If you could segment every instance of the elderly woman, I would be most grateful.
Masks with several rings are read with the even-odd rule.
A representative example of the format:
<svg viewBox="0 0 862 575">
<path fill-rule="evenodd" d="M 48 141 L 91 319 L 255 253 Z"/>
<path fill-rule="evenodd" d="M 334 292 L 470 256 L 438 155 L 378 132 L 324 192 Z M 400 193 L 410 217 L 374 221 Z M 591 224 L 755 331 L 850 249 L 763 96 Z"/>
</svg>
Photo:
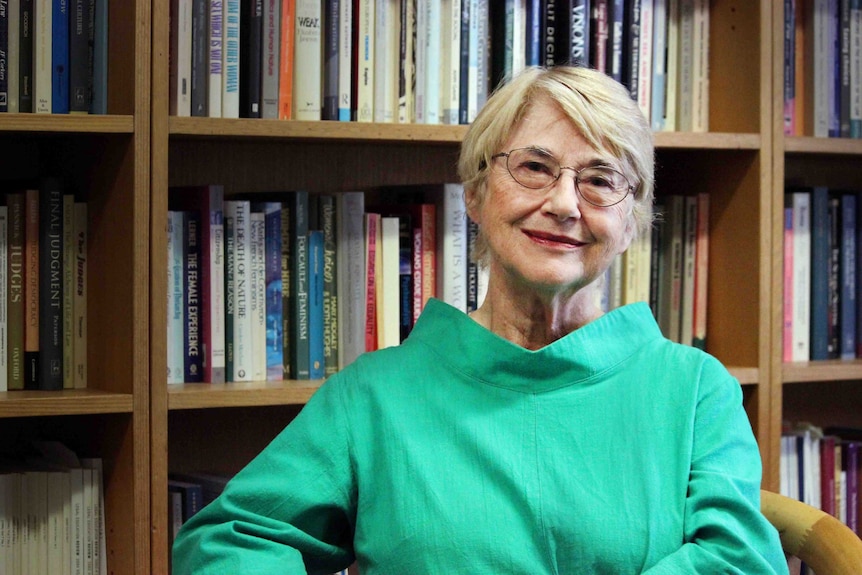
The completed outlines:
<svg viewBox="0 0 862 575">
<path fill-rule="evenodd" d="M 602 74 L 583 68 L 528 69 L 493 95 L 465 138 L 459 166 L 470 216 L 481 228 L 476 255 L 490 272 L 485 303 L 470 317 L 434 299 L 429 302 L 409 338 L 400 346 L 365 355 L 324 384 L 294 421 L 253 461 L 231 481 L 222 495 L 184 526 L 174 546 L 173 573 L 326 574 L 357 561 L 362 575 L 447 574 L 576 574 L 784 573 L 787 569 L 776 533 L 758 511 L 761 467 L 757 446 L 742 405 L 740 386 L 712 356 L 663 338 L 646 304 L 634 304 L 604 314 L 597 304 L 596 287 L 614 257 L 650 226 L 654 149 L 650 128 L 625 89 Z"/>
</svg>

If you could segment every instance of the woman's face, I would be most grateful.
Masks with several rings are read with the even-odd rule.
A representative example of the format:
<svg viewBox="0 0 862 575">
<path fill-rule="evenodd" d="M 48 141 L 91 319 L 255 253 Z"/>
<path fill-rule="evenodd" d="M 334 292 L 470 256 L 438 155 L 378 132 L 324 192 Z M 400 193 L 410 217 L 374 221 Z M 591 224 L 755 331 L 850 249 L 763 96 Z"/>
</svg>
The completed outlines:
<svg viewBox="0 0 862 575">
<path fill-rule="evenodd" d="M 574 170 L 563 169 L 559 179 L 549 187 L 541 190 L 528 189 L 516 182 L 507 171 L 505 156 L 492 160 L 484 201 L 479 205 L 468 200 L 469 214 L 483 230 L 489 249 L 489 271 L 493 280 L 510 282 L 515 289 L 523 288 L 552 293 L 573 293 L 594 281 L 609 267 L 614 257 L 627 249 L 633 236 L 635 226 L 632 216 L 633 197 L 630 193 L 622 202 L 610 207 L 598 207 L 584 201 L 576 190 Z M 586 166 L 599 164 L 622 168 L 616 158 L 602 156 L 587 144 L 555 103 L 543 98 L 535 102 L 498 153 L 526 147 L 537 147 L 549 151 L 561 165 L 578 170 Z"/>
</svg>

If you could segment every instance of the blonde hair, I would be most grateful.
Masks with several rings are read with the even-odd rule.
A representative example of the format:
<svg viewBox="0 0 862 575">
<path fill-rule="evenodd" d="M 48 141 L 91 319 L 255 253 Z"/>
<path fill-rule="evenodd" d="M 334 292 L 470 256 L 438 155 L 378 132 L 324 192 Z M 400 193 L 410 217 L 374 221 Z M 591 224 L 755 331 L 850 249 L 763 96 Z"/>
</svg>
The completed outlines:
<svg viewBox="0 0 862 575">
<path fill-rule="evenodd" d="M 654 194 L 654 147 L 653 134 L 649 124 L 626 88 L 605 74 L 588 68 L 569 66 L 556 66 L 551 68 L 529 67 L 495 90 L 470 127 L 462 143 L 458 166 L 458 172 L 468 198 L 478 206 L 485 200 L 491 156 L 505 150 L 500 149 L 534 102 L 544 97 L 557 104 L 579 133 L 595 150 L 618 160 L 622 171 L 634 186 L 634 203 L 632 215 L 637 235 L 645 234 L 652 225 L 652 206 Z M 472 257 L 481 263 L 487 255 L 487 245 L 480 229 Z"/>
</svg>

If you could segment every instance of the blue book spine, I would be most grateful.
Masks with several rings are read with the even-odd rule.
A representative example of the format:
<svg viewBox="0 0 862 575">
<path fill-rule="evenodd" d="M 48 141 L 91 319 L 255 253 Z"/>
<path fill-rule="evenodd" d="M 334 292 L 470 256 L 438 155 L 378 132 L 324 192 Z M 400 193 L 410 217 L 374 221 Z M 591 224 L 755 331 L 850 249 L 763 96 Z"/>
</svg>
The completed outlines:
<svg viewBox="0 0 862 575">
<path fill-rule="evenodd" d="M 308 217 L 309 199 L 307 191 L 295 191 L 290 194 L 287 205 L 290 212 L 289 223 L 291 231 L 290 260 L 290 319 L 291 325 L 289 359 L 292 379 L 309 379 L 310 375 L 308 362 L 309 356 L 308 293 L 309 286 L 308 267 L 308 243 L 309 221 Z"/>
<path fill-rule="evenodd" d="M 309 365 L 309 379 L 323 379 L 325 371 L 323 325 L 324 310 L 323 299 L 324 238 L 322 230 L 311 230 L 308 235 L 308 275 L 309 279 L 308 300 Z"/>
<path fill-rule="evenodd" d="M 839 0 L 828 0 L 829 5 L 828 40 L 828 62 L 833 66 L 829 76 L 831 83 L 829 92 L 828 111 L 828 137 L 841 137 L 840 122 L 841 96 L 841 45 Z"/>
<path fill-rule="evenodd" d="M 281 229 L 281 204 L 277 202 L 267 202 L 265 212 L 265 267 L 266 289 L 265 297 L 266 331 L 266 350 L 267 380 L 283 380 L 283 332 L 281 261 L 282 240 Z"/>
<path fill-rule="evenodd" d="M 91 12 L 92 24 L 93 52 L 93 61 L 91 98 L 91 106 L 90 113 L 95 114 L 108 114 L 107 95 L 108 55 L 108 0 L 95 0 L 95 6 Z"/>
<path fill-rule="evenodd" d="M 625 5 L 624 0 L 609 0 L 608 8 L 609 12 L 608 16 L 609 32 L 607 56 L 608 60 L 606 69 L 608 74 L 616 81 L 622 82 L 623 76 L 623 59 L 624 23 Z"/>
<path fill-rule="evenodd" d="M 63 114 L 68 113 L 70 108 L 69 91 L 69 19 L 68 0 L 54 0 L 52 16 L 52 39 L 51 43 L 52 49 L 52 114 Z"/>
<path fill-rule="evenodd" d="M 841 275 L 841 287 L 840 304 L 841 346 L 840 355 L 841 359 L 854 359 L 856 355 L 856 310 L 857 304 L 856 291 L 857 287 L 856 264 L 856 245 L 857 225 L 856 221 L 857 199 L 855 193 L 844 193 L 841 197 L 841 211 L 842 215 L 841 234 L 842 238 L 840 271 Z"/>
<path fill-rule="evenodd" d="M 810 329 L 810 360 L 824 360 L 829 358 L 828 345 L 828 333 L 829 317 L 828 317 L 830 250 L 829 193 L 828 188 L 821 186 L 812 187 L 811 204 L 811 296 Z"/>
<path fill-rule="evenodd" d="M 539 66 L 541 59 L 541 0 L 527 0 L 526 5 L 526 43 L 525 64 L 528 66 Z"/>
</svg>

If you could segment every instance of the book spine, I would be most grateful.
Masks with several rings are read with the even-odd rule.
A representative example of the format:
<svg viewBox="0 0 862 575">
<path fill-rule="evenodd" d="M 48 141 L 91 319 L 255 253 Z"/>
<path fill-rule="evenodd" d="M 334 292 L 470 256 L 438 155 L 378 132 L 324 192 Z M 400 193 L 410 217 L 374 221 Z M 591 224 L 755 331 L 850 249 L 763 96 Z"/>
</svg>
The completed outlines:
<svg viewBox="0 0 862 575">
<path fill-rule="evenodd" d="M 8 112 L 9 72 L 10 59 L 9 58 L 9 30 L 10 26 L 8 1 L 4 0 L 0 5 L 0 112 Z"/>
<path fill-rule="evenodd" d="M 24 228 L 24 193 L 7 193 L 7 220 L 8 224 L 7 259 L 8 263 L 7 284 L 8 305 L 7 309 L 8 335 L 8 382 L 7 386 L 9 390 L 19 390 L 24 388 Z"/>
<path fill-rule="evenodd" d="M 19 113 L 30 113 L 34 111 L 33 100 L 33 27 L 34 21 L 33 0 L 20 0 L 19 41 L 19 60 L 18 64 L 19 82 Z"/>
<path fill-rule="evenodd" d="M 308 265 L 309 197 L 307 191 L 296 191 L 290 194 L 288 208 L 291 212 L 290 221 L 291 238 L 290 243 L 291 262 L 290 279 L 291 330 L 290 339 L 291 345 L 290 349 L 291 379 L 310 379 L 309 352 L 309 322 L 308 311 L 309 269 Z"/>
<path fill-rule="evenodd" d="M 472 4 L 471 0 L 461 0 L 460 36 L 459 65 L 459 92 L 458 115 L 458 123 L 463 124 L 468 124 L 467 120 L 469 97 L 470 43 L 470 26 L 471 8 Z M 538 56 L 536 52 L 536 64 Z"/>
<path fill-rule="evenodd" d="M 812 230 L 811 197 L 810 191 L 793 191 L 792 195 L 793 201 L 793 294 L 794 307 L 793 318 L 793 361 L 806 361 L 810 360 L 811 341 L 810 337 L 812 290 L 811 281 Z"/>
<path fill-rule="evenodd" d="M 89 113 L 90 105 L 90 86 L 89 75 L 91 67 L 89 62 L 90 58 L 89 35 L 88 25 L 90 20 L 90 0 L 72 0 L 72 12 L 70 16 L 69 67 L 69 84 L 70 112 L 84 114 Z"/>
<path fill-rule="evenodd" d="M 51 112 L 55 114 L 64 114 L 69 112 L 69 23 L 68 0 L 53 0 L 52 28 L 51 51 Z"/>
<path fill-rule="evenodd" d="M 34 107 L 35 113 L 52 113 L 52 24 L 53 4 L 52 0 L 34 0 L 34 13 L 35 25 L 33 29 L 33 73 Z"/>
<path fill-rule="evenodd" d="M 252 374 L 252 343 L 251 332 L 249 267 L 250 263 L 250 205 L 248 201 L 241 200 L 225 202 L 232 207 L 234 234 L 233 279 L 234 288 L 233 292 L 234 306 L 233 326 L 234 362 L 232 377 L 232 381 L 250 381 Z"/>
<path fill-rule="evenodd" d="M 7 289 L 8 283 L 8 210 L 7 206 L 0 206 L 0 392 L 8 391 L 8 317 L 7 313 L 8 305 L 8 293 Z"/>
<path fill-rule="evenodd" d="M 841 253 L 841 225 L 842 219 L 839 194 L 830 192 L 828 201 L 829 219 L 829 249 L 827 311 L 828 321 L 827 340 L 828 358 L 837 359 L 840 355 L 841 340 L 840 327 L 840 275 Z"/>
<path fill-rule="evenodd" d="M 234 219 L 234 208 L 230 201 L 224 201 L 224 232 L 225 244 L 224 251 L 225 255 L 224 274 L 225 287 L 224 292 L 225 318 L 225 382 L 234 382 L 235 354 L 235 333 L 234 326 L 236 313 L 235 308 L 235 269 L 236 235 Z"/>
<path fill-rule="evenodd" d="M 378 213 L 365 213 L 365 220 L 365 341 L 365 352 L 378 350 L 377 319 L 377 313 L 376 309 L 377 301 L 376 293 L 377 287 L 377 257 L 380 216 Z"/>
<path fill-rule="evenodd" d="M 174 384 L 183 383 L 185 378 L 184 369 L 184 361 L 183 340 L 185 308 L 183 304 L 184 294 L 183 236 L 185 212 L 172 210 L 168 212 L 167 225 L 167 304 L 167 384 Z"/>
<path fill-rule="evenodd" d="M 422 240 L 422 307 L 423 309 L 429 299 L 437 295 L 436 279 L 437 273 L 437 257 L 436 248 L 437 244 L 436 213 L 436 206 L 433 204 L 421 204 L 420 208 L 421 214 Z"/>
<path fill-rule="evenodd" d="M 207 186 L 206 210 L 202 210 L 202 218 L 206 218 L 208 225 L 203 228 L 203 272 L 204 306 L 203 310 L 204 358 L 204 379 L 212 383 L 223 383 L 225 379 L 225 279 L 223 204 L 223 187 L 219 185 Z"/>
<path fill-rule="evenodd" d="M 466 276 L 467 262 L 467 220 L 463 186 L 459 184 L 443 184 L 443 198 L 440 214 L 440 221 L 438 239 L 440 246 L 440 273 L 438 277 L 437 291 L 445 302 L 466 313 L 467 309 L 467 280 Z"/>
<path fill-rule="evenodd" d="M 325 374 L 324 325 L 324 307 L 323 303 L 324 285 L 324 239 L 322 230 L 310 230 L 308 238 L 308 273 L 309 279 L 308 302 L 309 348 L 309 379 L 322 379 Z"/>
<path fill-rule="evenodd" d="M 191 29 L 190 113 L 195 117 L 207 117 L 209 100 L 208 90 L 209 70 L 209 0 L 192 0 Z"/>
<path fill-rule="evenodd" d="M 321 3 L 317 0 L 296 0 L 295 56 L 294 63 L 294 80 L 293 84 L 295 109 L 294 118 L 298 120 L 308 120 L 315 121 L 321 119 L 321 84 L 322 68 L 321 53 L 322 47 L 321 24 Z"/>
<path fill-rule="evenodd" d="M 337 276 L 338 286 L 339 368 L 342 369 L 354 361 L 365 349 L 364 283 L 355 279 L 365 277 L 364 243 L 364 192 L 346 192 L 338 195 L 337 218 L 338 239 L 337 244 L 338 272 Z"/>
<path fill-rule="evenodd" d="M 93 45 L 92 58 L 92 81 L 90 89 L 91 95 L 91 114 L 108 114 L 108 108 L 107 96 L 108 90 L 108 31 L 109 23 L 108 0 L 91 0 L 91 17 L 92 23 L 89 28 Z"/>
<path fill-rule="evenodd" d="M 830 253 L 829 192 L 826 187 L 817 186 L 812 189 L 811 202 L 811 270 L 811 360 L 823 360 L 829 358 L 828 342 L 829 320 L 829 287 Z"/>
<path fill-rule="evenodd" d="M 62 260 L 63 248 L 62 244 L 63 194 L 59 180 L 51 178 L 43 180 L 39 193 L 39 263 L 38 267 L 39 295 L 39 344 L 38 377 L 39 389 L 50 390 L 63 389 L 63 348 L 62 325 L 63 321 L 62 306 L 63 299 Z"/>
<path fill-rule="evenodd" d="M 248 118 L 260 118 L 262 102 L 261 97 L 264 49 L 263 28 L 263 6 L 264 0 L 247 0 L 241 3 L 240 34 L 240 44 L 241 64 L 239 68 L 239 80 L 240 116 Z"/>
<path fill-rule="evenodd" d="M 862 0 L 850 0 L 850 97 L 850 138 L 862 138 Z"/>
<path fill-rule="evenodd" d="M 412 261 L 413 232 L 412 219 L 408 214 L 399 214 L 398 218 L 399 240 L 399 321 L 400 341 L 404 341 L 409 335 L 413 326 L 413 312 L 412 308 L 413 288 Z"/>
<path fill-rule="evenodd" d="M 480 40 L 483 38 L 487 38 L 489 34 L 488 9 L 488 0 L 478 0 L 477 15 L 477 28 L 476 32 L 477 38 L 477 59 L 476 82 L 476 113 L 484 106 L 490 90 L 489 85 L 489 44 Z M 471 122 L 475 119 L 475 115 L 471 115 Z"/>
<path fill-rule="evenodd" d="M 293 320 L 291 296 L 292 241 L 291 214 L 289 204 L 284 202 L 281 207 L 280 228 L 281 243 L 280 260 L 281 294 L 281 306 L 282 324 L 281 328 L 282 340 L 281 344 L 283 365 L 282 372 L 282 379 L 290 379 L 293 370 L 291 360 L 291 352 L 292 340 L 291 331 Z"/>
<path fill-rule="evenodd" d="M 356 13 L 358 41 L 356 46 L 357 56 L 357 87 L 356 120 L 360 122 L 371 122 L 374 118 L 375 37 L 374 33 L 375 11 L 375 0 L 359 0 L 357 14 Z"/>
<path fill-rule="evenodd" d="M 191 96 L 190 91 L 191 83 L 190 79 L 192 59 L 191 49 L 192 9 L 192 0 L 171 0 L 170 50 L 169 83 L 170 96 L 169 101 L 169 114 L 177 116 L 189 116 L 191 112 Z"/>
<path fill-rule="evenodd" d="M 396 119 L 397 96 L 398 42 L 396 33 L 399 29 L 398 23 L 399 7 L 390 0 L 376 0 L 374 32 L 375 52 L 374 66 L 375 70 L 374 81 L 374 121 L 390 123 Z"/>
<path fill-rule="evenodd" d="M 20 74 L 19 70 L 20 50 L 20 6 L 21 0 L 9 0 L 8 5 L 8 43 L 7 58 L 8 62 L 7 71 L 7 78 L 8 82 L 7 89 L 7 111 L 11 113 L 19 113 L 19 91 Z"/>
<path fill-rule="evenodd" d="M 352 32 L 353 24 L 353 0 L 340 0 L 339 11 L 338 56 L 338 121 L 351 121 L 353 71 L 352 66 L 353 36 Z"/>
<path fill-rule="evenodd" d="M 62 279 L 63 283 L 62 312 L 63 369 L 63 385 L 64 389 L 74 388 L 75 371 L 74 366 L 74 335 L 75 253 L 76 249 L 74 231 L 74 207 L 75 199 L 72 194 L 63 194 L 62 246 L 63 250 L 62 257 Z"/>
<path fill-rule="evenodd" d="M 201 321 L 202 317 L 201 294 L 201 258 L 202 254 L 201 243 L 201 219 L 200 212 L 193 210 L 189 210 L 184 213 L 183 246 L 183 269 L 184 293 L 183 302 L 184 310 L 183 333 L 183 345 L 184 383 L 196 383 L 204 381 L 203 366 L 203 354 L 201 336 Z"/>
<path fill-rule="evenodd" d="M 338 264 L 336 242 L 336 200 L 334 196 L 328 195 L 319 196 L 320 226 L 323 236 L 323 339 L 324 375 L 328 377 L 338 371 L 339 337 L 337 283 Z"/>
<path fill-rule="evenodd" d="M 667 23 L 668 19 L 667 4 L 668 0 L 655 0 L 653 11 L 653 36 L 652 43 L 653 51 L 651 76 L 652 80 L 651 106 L 649 115 L 654 132 L 664 130 L 666 94 L 667 62 Z"/>
<path fill-rule="evenodd" d="M 25 354 L 25 389 L 37 389 L 39 381 L 39 314 L 40 310 L 39 299 L 39 201 L 39 191 L 35 189 L 27 189 L 25 193 L 25 237 L 24 249 L 25 253 L 24 273 L 25 289 L 24 293 L 25 315 L 24 334 Z"/>
<path fill-rule="evenodd" d="M 460 74 L 461 54 L 460 50 L 461 38 L 461 0 L 448 0 L 442 3 L 441 23 L 444 35 L 441 42 L 441 63 L 443 67 L 441 74 L 441 101 L 440 105 L 441 113 L 441 122 L 447 124 L 459 124 Z"/>
<path fill-rule="evenodd" d="M 340 17 L 341 17 L 340 0 L 328 0 L 324 2 L 323 59 L 322 66 L 323 76 L 321 120 L 338 120 L 340 63 L 339 52 L 339 38 L 341 31 Z"/>
<path fill-rule="evenodd" d="M 607 74 L 608 48 L 609 33 L 608 8 L 609 0 L 594 0 L 592 8 L 592 15 L 590 25 L 590 66 L 603 73 Z"/>
<path fill-rule="evenodd" d="M 281 0 L 281 30 L 280 34 L 281 48 L 279 59 L 279 80 L 278 119 L 292 119 L 294 115 L 293 89 L 295 62 L 295 34 L 296 0 Z"/>
<path fill-rule="evenodd" d="M 224 73 L 222 87 L 222 117 L 233 118 L 238 118 L 240 109 L 240 51 L 240 0 L 225 0 L 224 4 L 223 33 L 223 50 L 222 55 L 223 61 L 222 68 Z"/>
<path fill-rule="evenodd" d="M 278 90 L 281 45 L 280 41 L 281 23 L 280 4 L 279 0 L 263 0 L 263 50 L 261 104 L 261 118 L 273 119 L 278 117 Z"/>
<path fill-rule="evenodd" d="M 88 342 L 87 338 L 88 328 L 87 324 L 88 264 L 88 216 L 87 203 L 77 200 L 74 205 L 75 271 L 74 322 L 74 387 L 81 389 L 86 388 L 88 375 L 87 366 L 87 358 Z"/>
<path fill-rule="evenodd" d="M 794 7 L 796 0 L 784 0 L 784 41 L 783 64 L 784 74 L 783 97 L 783 130 L 785 135 L 795 135 L 796 128 L 795 107 L 795 76 L 796 72 L 795 59 L 795 53 L 797 48 L 795 43 L 796 11 Z"/>
<path fill-rule="evenodd" d="M 839 97 L 839 123 L 840 137 L 850 138 L 850 108 L 851 104 L 850 87 L 850 50 L 851 46 L 850 33 L 850 0 L 839 0 L 839 33 L 838 37 L 839 63 L 838 83 L 840 88 Z"/>
<path fill-rule="evenodd" d="M 283 351 L 283 315 L 281 269 L 282 247 L 282 213 L 281 204 L 277 202 L 267 202 L 265 209 L 265 316 L 266 380 L 284 380 L 283 371 L 284 360 Z"/>
<path fill-rule="evenodd" d="M 607 56 L 607 64 L 606 66 L 608 75 L 619 82 L 622 82 L 623 74 L 623 59 L 624 29 L 624 0 L 609 0 L 609 5 L 608 22 L 609 32 Z"/>
<path fill-rule="evenodd" d="M 399 220 L 398 216 L 386 216 L 380 218 L 379 227 L 378 260 L 379 266 L 376 276 L 379 280 L 376 284 L 376 314 L 378 329 L 377 347 L 380 349 L 399 345 L 401 340 L 400 315 L 400 304 L 401 300 L 399 279 L 400 273 Z"/>
<path fill-rule="evenodd" d="M 692 75 L 692 131 L 699 132 L 708 132 L 709 126 L 709 0 L 696 0 L 694 16 Z"/>
<path fill-rule="evenodd" d="M 430 1 L 425 3 L 426 13 L 425 53 L 426 62 L 424 79 L 425 85 L 424 114 L 424 124 L 437 124 L 441 122 L 440 98 L 439 98 L 441 82 L 441 40 L 439 32 L 441 28 L 441 8 L 439 2 Z M 422 77 L 418 77 L 416 81 L 422 81 Z"/>
<path fill-rule="evenodd" d="M 793 361 L 793 308 L 794 304 L 793 295 L 793 211 L 790 198 L 786 198 L 784 212 L 783 245 L 783 300 L 782 361 L 787 362 Z"/>
<path fill-rule="evenodd" d="M 208 68 L 208 111 L 209 117 L 222 117 L 223 113 L 222 104 L 224 75 L 223 71 L 224 55 L 224 30 L 225 0 L 210 0 L 209 7 L 209 23 L 208 27 L 209 39 Z"/>
<path fill-rule="evenodd" d="M 463 0 L 469 3 L 470 16 L 469 23 L 468 50 L 468 93 L 466 117 L 461 123 L 468 124 L 474 120 L 479 109 L 480 93 L 480 58 L 484 52 L 483 48 L 484 44 L 479 37 L 480 24 L 479 20 L 481 16 L 488 17 L 487 13 L 480 15 L 480 0 Z"/>
<path fill-rule="evenodd" d="M 623 62 L 622 83 L 628 88 L 633 100 L 638 101 L 640 45 L 641 35 L 640 36 L 641 0 L 634 0 L 626 3 L 624 18 L 623 53 Z"/>
<path fill-rule="evenodd" d="M 266 337 L 266 260 L 265 256 L 266 246 L 266 214 L 262 211 L 252 210 L 250 214 L 250 235 L 249 296 L 249 312 L 251 328 L 251 381 L 263 381 L 267 380 Z"/>
</svg>

